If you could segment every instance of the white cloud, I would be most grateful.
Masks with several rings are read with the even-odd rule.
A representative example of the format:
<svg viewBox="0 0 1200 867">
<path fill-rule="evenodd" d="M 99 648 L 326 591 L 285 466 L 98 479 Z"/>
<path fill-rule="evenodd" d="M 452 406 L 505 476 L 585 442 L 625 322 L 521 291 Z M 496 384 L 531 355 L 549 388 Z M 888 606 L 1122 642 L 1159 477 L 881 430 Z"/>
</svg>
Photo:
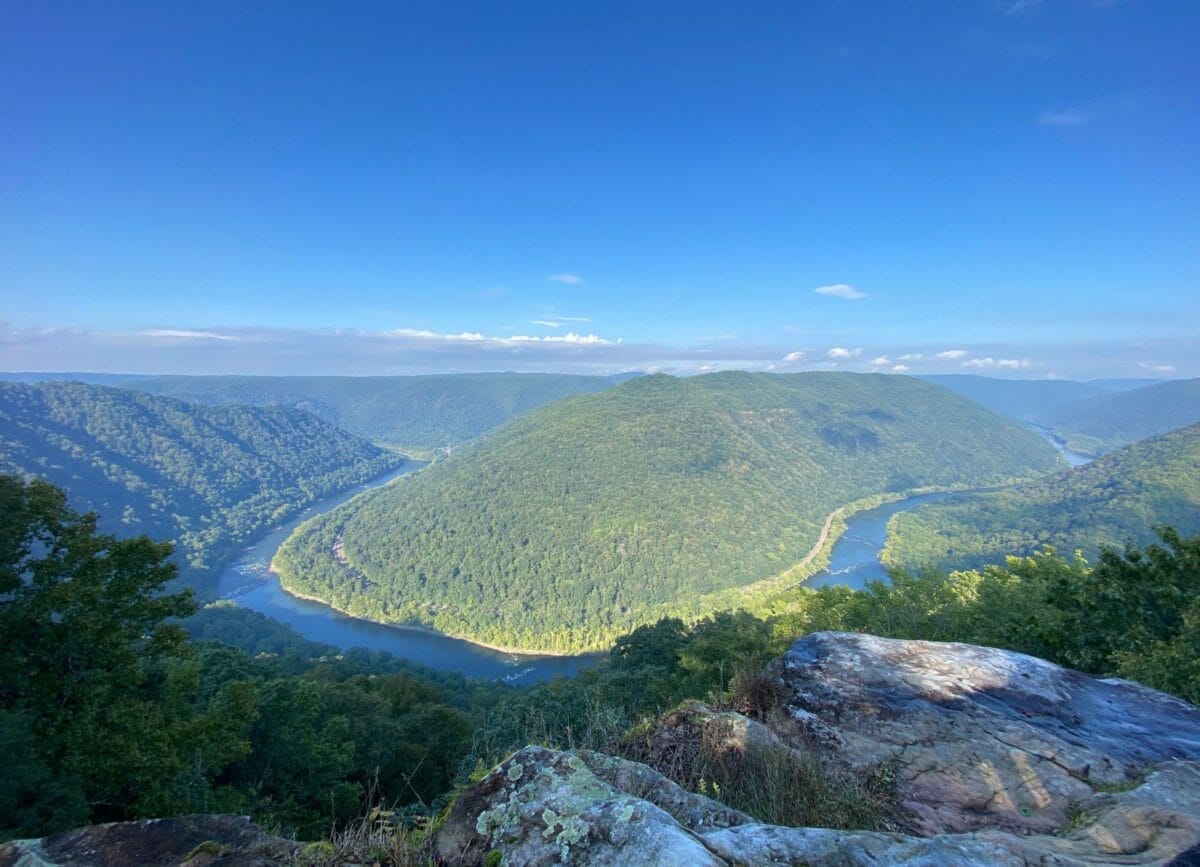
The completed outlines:
<svg viewBox="0 0 1200 867">
<path fill-rule="evenodd" d="M 562 323 L 548 320 L 532 320 L 531 324 L 539 325 L 550 328 L 560 328 Z"/>
<path fill-rule="evenodd" d="M 569 273 L 561 273 L 548 275 L 547 281 L 571 285 L 581 285 L 584 281 L 580 276 Z"/>
<path fill-rule="evenodd" d="M 504 346 L 520 343 L 563 343 L 587 345 L 605 345 L 609 346 L 619 344 L 621 340 L 613 341 L 602 338 L 594 334 L 581 335 L 571 332 L 563 335 L 545 336 L 515 335 L 505 337 L 487 336 L 479 332 L 441 333 L 425 330 L 402 328 L 383 333 L 384 336 L 452 344 L 481 344 L 495 346 Z"/>
<path fill-rule="evenodd" d="M 1038 124 L 1043 126 L 1060 127 L 1070 127 L 1083 125 L 1095 118 L 1095 112 L 1073 107 L 1069 107 L 1064 109 L 1044 111 L 1038 118 Z"/>
<path fill-rule="evenodd" d="M 816 287 L 813 291 L 818 294 L 848 299 L 859 299 L 867 297 L 867 293 L 861 292 L 849 284 L 839 283 L 830 285 L 820 286 Z"/>
<path fill-rule="evenodd" d="M 555 316 L 556 319 L 566 322 L 581 322 L 586 323 L 592 320 L 588 317 L 566 316 Z"/>
<path fill-rule="evenodd" d="M 969 350 L 959 349 L 952 349 L 937 353 L 934 357 L 940 360 L 957 360 L 962 358 L 969 354 Z"/>
<path fill-rule="evenodd" d="M 907 361 L 920 360 L 924 358 L 923 353 L 908 353 L 898 356 L 899 361 Z"/>
<path fill-rule="evenodd" d="M 910 371 L 910 366 L 903 364 L 898 364 L 892 367 L 892 373 L 904 373 Z"/>
<path fill-rule="evenodd" d="M 963 368 L 993 369 L 991 368 L 1015 370 L 1027 368 L 1031 366 L 1031 362 L 1026 359 L 1014 359 L 986 357 L 971 359 L 963 363 Z"/>
<path fill-rule="evenodd" d="M 783 357 L 782 361 L 788 363 L 793 363 L 802 360 L 805 354 L 803 351 L 792 351 Z"/>
<path fill-rule="evenodd" d="M 1145 370 L 1162 375 L 1168 375 L 1174 373 L 1177 369 L 1175 365 L 1162 363 L 1141 361 L 1143 362 L 1138 362 L 1138 366 Z"/>
<path fill-rule="evenodd" d="M 139 332 L 141 336 L 154 338 L 177 339 L 194 339 L 230 341 L 240 339 L 236 336 L 212 331 L 187 330 L 181 329 L 153 329 Z"/>
<path fill-rule="evenodd" d="M 885 366 L 891 364 L 891 360 L 885 355 L 882 355 L 870 361 L 870 366 Z"/>
<path fill-rule="evenodd" d="M 603 345 L 610 346 L 619 344 L 623 341 L 619 337 L 615 342 L 600 337 L 594 334 L 581 335 L 573 332 L 569 332 L 560 336 L 515 336 L 501 339 L 506 342 L 531 342 L 562 343 L 588 345 Z"/>
<path fill-rule="evenodd" d="M 862 352 L 862 348 L 849 349 L 842 347 L 833 347 L 826 352 L 826 358 L 838 360 L 841 359 L 848 359 L 860 356 Z"/>
</svg>

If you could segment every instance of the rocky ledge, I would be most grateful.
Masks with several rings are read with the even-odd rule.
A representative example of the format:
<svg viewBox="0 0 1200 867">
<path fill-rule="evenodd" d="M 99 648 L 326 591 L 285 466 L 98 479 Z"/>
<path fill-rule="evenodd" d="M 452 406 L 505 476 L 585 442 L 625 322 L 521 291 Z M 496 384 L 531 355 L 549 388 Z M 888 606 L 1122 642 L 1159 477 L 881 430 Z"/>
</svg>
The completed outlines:
<svg viewBox="0 0 1200 867">
<path fill-rule="evenodd" d="M 517 752 L 459 798 L 437 839 L 436 856 L 441 863 L 746 864 L 1200 864 L 1200 708 L 1129 682 L 1092 678 L 1026 655 L 960 644 L 889 640 L 859 634 L 818 633 L 801 639 L 766 669 L 781 702 L 762 722 L 693 704 L 664 718 L 653 738 L 669 739 L 680 726 L 716 731 L 708 740 L 726 751 L 772 749 L 818 752 L 863 775 L 887 766 L 896 801 L 896 832 L 770 826 L 681 787 L 646 765 L 586 751 L 567 753 L 530 746 Z"/>
<path fill-rule="evenodd" d="M 36 840 L 16 840 L 0 845 L 0 867 L 172 867 L 271 867 L 275 865 L 294 864 L 301 859 L 303 844 L 268 835 L 244 817 L 225 815 L 195 815 L 175 818 L 95 825 Z"/>
</svg>

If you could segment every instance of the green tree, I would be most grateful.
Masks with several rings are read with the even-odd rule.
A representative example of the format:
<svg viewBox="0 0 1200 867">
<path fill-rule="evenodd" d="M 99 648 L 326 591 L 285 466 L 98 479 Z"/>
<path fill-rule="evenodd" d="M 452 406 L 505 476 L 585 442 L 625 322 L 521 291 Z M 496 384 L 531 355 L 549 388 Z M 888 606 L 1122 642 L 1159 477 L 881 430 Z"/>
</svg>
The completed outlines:
<svg viewBox="0 0 1200 867">
<path fill-rule="evenodd" d="M 186 647 L 185 632 L 164 620 L 188 615 L 195 609 L 190 592 L 165 595 L 159 592 L 175 575 L 175 566 L 167 561 L 171 547 L 143 537 L 122 540 L 96 533 L 96 516 L 78 514 L 67 507 L 64 492 L 46 483 L 0 477 L 0 720 L 22 749 L 18 777 L 4 790 L 14 831 L 34 833 L 77 822 L 85 811 L 93 818 L 122 818 L 148 800 L 162 802 L 161 790 L 176 768 L 175 735 L 158 697 L 167 686 L 169 665 Z"/>
</svg>

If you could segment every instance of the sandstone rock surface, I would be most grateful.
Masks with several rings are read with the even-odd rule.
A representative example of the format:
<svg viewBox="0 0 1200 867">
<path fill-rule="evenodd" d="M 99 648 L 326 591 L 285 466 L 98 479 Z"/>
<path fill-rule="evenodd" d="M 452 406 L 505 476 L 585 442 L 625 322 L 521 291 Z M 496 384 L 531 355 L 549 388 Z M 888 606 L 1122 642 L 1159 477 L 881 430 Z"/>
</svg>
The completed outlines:
<svg viewBox="0 0 1200 867">
<path fill-rule="evenodd" d="M 785 707 L 771 727 L 694 703 L 664 718 L 670 725 L 717 726 L 720 749 L 752 750 L 783 743 L 796 750 L 819 748 L 862 770 L 885 763 L 894 770 L 903 833 L 771 826 L 680 787 L 645 765 L 590 752 L 566 753 L 531 746 L 517 753 L 459 799 L 436 843 L 441 863 L 478 863 L 499 858 L 506 864 L 943 864 L 1200 864 L 1200 709 L 1135 684 L 1089 677 L 1022 654 L 958 644 L 889 640 L 854 634 L 818 633 L 799 640 L 767 669 L 784 688 Z"/>
<path fill-rule="evenodd" d="M 169 867 L 206 867 L 213 864 L 222 867 L 272 867 L 296 862 L 304 845 L 266 834 L 245 817 L 225 815 L 196 815 L 174 818 L 94 825 L 40 839 L 11 841 L 0 845 L 0 867 Z"/>
<path fill-rule="evenodd" d="M 1094 678 L 1021 653 L 962 644 L 894 640 L 853 633 L 817 633 L 798 640 L 767 669 L 785 683 L 789 713 L 820 743 L 838 752 L 849 764 L 864 766 L 886 761 L 895 763 L 900 797 L 915 830 L 924 835 L 993 828 L 1024 832 L 1054 832 L 1067 824 L 1072 806 L 1089 797 L 1095 789 L 1131 786 L 1154 764 L 1172 759 L 1200 760 L 1200 708 L 1134 683 Z"/>
</svg>

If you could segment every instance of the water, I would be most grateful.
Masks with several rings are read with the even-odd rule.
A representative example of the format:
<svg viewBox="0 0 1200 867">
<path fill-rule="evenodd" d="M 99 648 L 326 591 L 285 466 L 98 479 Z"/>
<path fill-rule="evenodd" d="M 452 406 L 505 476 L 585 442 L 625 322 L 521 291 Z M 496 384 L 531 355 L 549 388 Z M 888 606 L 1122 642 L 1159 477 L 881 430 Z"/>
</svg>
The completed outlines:
<svg viewBox="0 0 1200 867">
<path fill-rule="evenodd" d="M 963 496 L 971 492 L 920 495 L 857 513 L 846 520 L 846 531 L 833 545 L 828 566 L 804 582 L 805 586 L 814 587 L 844 585 L 854 589 L 861 589 L 873 581 L 888 583 L 889 576 L 879 557 L 886 543 L 888 520 L 894 515 L 929 502 Z M 1062 454 L 1072 469 L 1090 462 L 1091 458 L 1071 451 L 1047 429 L 1035 429 Z"/>
<path fill-rule="evenodd" d="M 911 497 L 857 513 L 846 519 L 846 530 L 833 545 L 828 566 L 805 581 L 803 585 L 811 588 L 842 585 L 855 589 L 861 589 L 873 581 L 888 583 L 889 576 L 879 557 L 886 542 L 887 523 L 892 516 L 925 503 L 946 499 L 957 495 L 946 493 L 936 493 Z"/>
<path fill-rule="evenodd" d="M 1082 466 L 1090 462 L 1094 458 L 1070 450 L 1058 436 L 1048 429 L 1036 426 L 1032 426 L 1034 430 L 1058 450 L 1071 468 Z"/>
<path fill-rule="evenodd" d="M 238 605 L 276 619 L 294 628 L 304 638 L 346 650 L 356 647 L 389 652 L 439 670 L 458 671 L 466 675 L 525 685 L 561 675 L 572 675 L 596 660 L 596 655 L 561 657 L 519 655 L 500 652 L 465 641 L 440 635 L 379 624 L 345 615 L 322 603 L 299 599 L 287 594 L 267 568 L 276 551 L 300 523 L 344 503 L 367 488 L 380 486 L 425 465 L 411 460 L 398 470 L 360 487 L 312 505 L 297 518 L 273 530 L 222 570 L 217 587 L 221 597 L 234 600 Z"/>
</svg>

